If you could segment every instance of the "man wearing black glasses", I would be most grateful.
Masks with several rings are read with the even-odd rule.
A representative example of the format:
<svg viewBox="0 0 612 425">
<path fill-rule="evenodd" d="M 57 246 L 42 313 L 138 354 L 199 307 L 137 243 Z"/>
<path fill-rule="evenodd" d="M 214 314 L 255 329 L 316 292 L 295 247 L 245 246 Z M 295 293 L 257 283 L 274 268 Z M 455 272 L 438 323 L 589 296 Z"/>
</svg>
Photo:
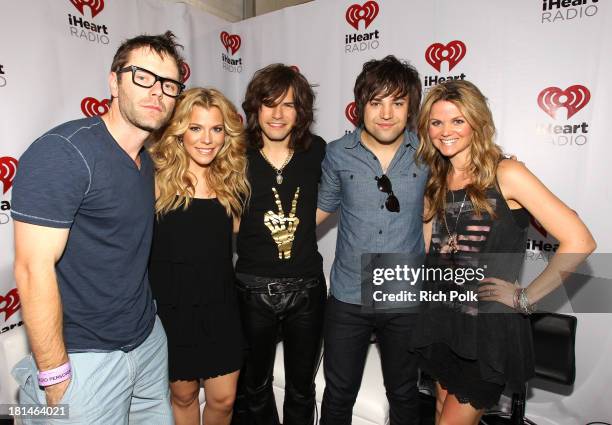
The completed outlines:
<svg viewBox="0 0 612 425">
<path fill-rule="evenodd" d="M 408 353 L 408 346 L 416 315 L 405 313 L 381 313 L 364 309 L 369 303 L 361 298 L 361 255 L 367 253 L 405 253 L 422 254 L 424 250 L 422 226 L 423 196 L 428 171 L 416 165 L 414 156 L 418 143 L 414 130 L 421 97 L 421 85 L 417 71 L 411 66 L 398 60 L 392 55 L 365 63 L 353 87 L 359 124 L 355 131 L 329 144 L 322 166 L 322 179 L 318 197 L 317 223 L 339 209 L 340 213 L 335 257 L 331 272 L 331 295 L 327 305 L 324 329 L 324 366 L 326 385 L 323 399 L 321 425 L 350 424 L 353 406 L 359 389 L 372 332 L 376 332 L 381 354 L 383 376 L 390 407 L 390 425 L 419 424 L 416 358 Z"/>
<path fill-rule="evenodd" d="M 109 81 L 112 100 L 109 112 L 103 116 L 67 122 L 49 131 L 35 141 L 21 157 L 12 195 L 15 226 L 15 275 L 32 353 L 15 366 L 13 373 L 20 384 L 20 404 L 68 404 L 70 416 L 52 423 L 113 424 L 174 424 L 169 400 L 166 335 L 156 315 L 147 275 L 147 268 L 154 218 L 153 164 L 143 145 L 147 137 L 167 122 L 183 87 L 181 80 L 182 59 L 172 32 L 154 36 L 141 36 L 125 41 L 119 48 L 112 63 Z"/>
</svg>

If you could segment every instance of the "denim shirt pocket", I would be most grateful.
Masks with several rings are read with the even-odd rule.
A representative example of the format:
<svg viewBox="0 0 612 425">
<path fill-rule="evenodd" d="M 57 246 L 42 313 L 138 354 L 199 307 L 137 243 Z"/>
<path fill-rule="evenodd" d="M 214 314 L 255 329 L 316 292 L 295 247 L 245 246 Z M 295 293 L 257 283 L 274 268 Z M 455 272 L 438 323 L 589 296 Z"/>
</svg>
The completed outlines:
<svg viewBox="0 0 612 425">
<path fill-rule="evenodd" d="M 366 210 L 377 205 L 376 199 L 372 199 L 372 194 L 378 194 L 375 178 L 371 175 L 357 172 L 354 170 L 338 170 L 342 188 L 342 202 L 344 207 L 351 211 L 362 210 Z"/>
<path fill-rule="evenodd" d="M 415 170 L 410 169 L 405 171 L 400 172 L 398 182 L 393 181 L 393 190 L 400 202 L 400 204 L 413 205 L 423 205 L 424 192 L 427 179 L 427 175 L 424 171 L 415 169 Z"/>
</svg>

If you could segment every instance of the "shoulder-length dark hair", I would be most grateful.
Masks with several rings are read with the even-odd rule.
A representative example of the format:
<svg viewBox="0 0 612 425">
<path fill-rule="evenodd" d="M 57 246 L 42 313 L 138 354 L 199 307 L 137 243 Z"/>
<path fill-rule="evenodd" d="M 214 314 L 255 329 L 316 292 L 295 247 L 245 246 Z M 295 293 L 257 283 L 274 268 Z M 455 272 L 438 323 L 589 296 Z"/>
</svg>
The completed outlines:
<svg viewBox="0 0 612 425">
<path fill-rule="evenodd" d="M 407 126 L 410 130 L 416 130 L 417 117 L 421 100 L 421 81 L 417 70 L 411 65 L 404 61 L 400 61 L 394 55 L 389 55 L 380 60 L 371 60 L 363 64 L 362 72 L 357 77 L 354 88 L 354 95 L 359 126 L 363 125 L 365 105 L 378 96 L 386 97 L 391 96 L 398 98 L 408 96 L 409 112 Z"/>
<path fill-rule="evenodd" d="M 262 132 L 259 122 L 259 112 L 262 105 L 271 107 L 292 88 L 294 99 L 294 105 L 297 115 L 296 122 L 290 137 L 289 147 L 297 151 L 306 150 L 310 147 L 311 138 L 310 127 L 314 119 L 313 113 L 314 93 L 310 84 L 302 74 L 291 67 L 278 63 L 269 65 L 257 71 L 248 85 L 242 107 L 246 115 L 246 124 L 247 142 L 252 148 L 259 149 L 263 148 Z"/>
</svg>

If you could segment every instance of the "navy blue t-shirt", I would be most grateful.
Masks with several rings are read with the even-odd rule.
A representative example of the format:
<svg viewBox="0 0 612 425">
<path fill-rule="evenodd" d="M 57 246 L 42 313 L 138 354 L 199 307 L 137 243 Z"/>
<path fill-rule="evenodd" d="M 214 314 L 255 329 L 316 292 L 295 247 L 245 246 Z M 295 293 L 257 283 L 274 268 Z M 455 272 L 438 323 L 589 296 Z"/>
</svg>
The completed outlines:
<svg viewBox="0 0 612 425">
<path fill-rule="evenodd" d="M 131 350 L 144 341 L 151 331 L 155 321 L 155 309 L 148 280 L 147 265 L 151 245 L 154 216 L 154 169 L 150 158 L 144 149 L 140 154 L 140 169 L 109 133 L 103 121 L 98 116 L 69 122 L 52 129 L 34 142 L 20 158 L 12 192 L 12 216 L 15 220 L 41 226 L 70 229 L 65 251 L 56 266 L 56 270 L 63 306 L 64 336 L 68 352 L 89 351 Z"/>
</svg>

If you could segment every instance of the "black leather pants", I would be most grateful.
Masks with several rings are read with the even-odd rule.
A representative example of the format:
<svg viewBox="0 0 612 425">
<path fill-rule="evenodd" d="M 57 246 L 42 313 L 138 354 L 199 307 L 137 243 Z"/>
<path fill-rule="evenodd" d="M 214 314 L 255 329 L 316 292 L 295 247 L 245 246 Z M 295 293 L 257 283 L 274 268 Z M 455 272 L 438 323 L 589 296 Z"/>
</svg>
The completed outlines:
<svg viewBox="0 0 612 425">
<path fill-rule="evenodd" d="M 244 331 L 249 345 L 249 351 L 242 377 L 246 395 L 248 423 L 252 425 L 279 425 L 279 420 L 272 388 L 273 370 L 277 341 L 282 337 L 284 352 L 285 386 L 285 399 L 283 409 L 283 425 L 310 425 L 314 424 L 315 390 L 314 379 L 317 365 L 321 351 L 322 328 L 327 289 L 322 275 L 317 282 L 297 291 L 275 294 L 255 293 L 242 289 L 238 292 Z"/>
</svg>

